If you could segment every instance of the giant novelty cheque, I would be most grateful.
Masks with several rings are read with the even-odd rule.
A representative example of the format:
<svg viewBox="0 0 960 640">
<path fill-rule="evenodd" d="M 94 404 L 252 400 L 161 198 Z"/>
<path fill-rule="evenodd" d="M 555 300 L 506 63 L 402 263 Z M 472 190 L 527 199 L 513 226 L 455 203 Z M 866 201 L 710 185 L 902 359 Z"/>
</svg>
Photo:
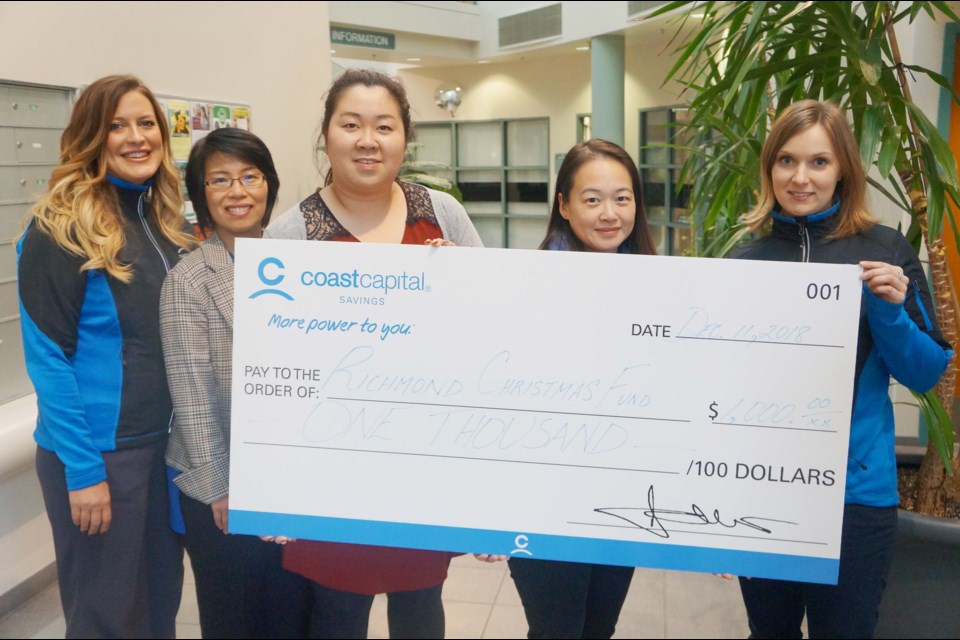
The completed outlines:
<svg viewBox="0 0 960 640">
<path fill-rule="evenodd" d="M 836 583 L 861 287 L 856 266 L 784 263 L 558 252 L 238 239 L 236 252 L 230 524 L 232 532 L 404 547 L 699 571 Z"/>
</svg>

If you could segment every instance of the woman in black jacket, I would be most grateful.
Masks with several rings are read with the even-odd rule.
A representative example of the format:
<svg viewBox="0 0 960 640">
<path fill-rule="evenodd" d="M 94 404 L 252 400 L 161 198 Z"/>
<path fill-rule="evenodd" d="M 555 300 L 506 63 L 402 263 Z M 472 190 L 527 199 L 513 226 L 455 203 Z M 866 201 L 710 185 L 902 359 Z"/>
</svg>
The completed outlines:
<svg viewBox="0 0 960 640">
<path fill-rule="evenodd" d="M 775 580 L 740 578 L 752 638 L 800 638 L 800 623 L 806 613 L 810 638 L 872 638 L 893 548 L 898 502 L 892 405 L 888 393 L 890 375 L 913 390 L 926 391 L 935 385 L 953 353 L 937 328 L 923 269 L 912 248 L 898 231 L 878 224 L 866 210 L 866 180 L 857 144 L 843 113 L 834 104 L 807 100 L 789 106 L 776 120 L 761 151 L 761 192 L 758 205 L 744 219 L 753 231 L 770 230 L 766 236 L 732 254 L 741 259 L 858 264 L 862 267 L 863 290 L 856 365 L 855 392 L 848 457 L 838 585 L 824 585 Z"/>
</svg>

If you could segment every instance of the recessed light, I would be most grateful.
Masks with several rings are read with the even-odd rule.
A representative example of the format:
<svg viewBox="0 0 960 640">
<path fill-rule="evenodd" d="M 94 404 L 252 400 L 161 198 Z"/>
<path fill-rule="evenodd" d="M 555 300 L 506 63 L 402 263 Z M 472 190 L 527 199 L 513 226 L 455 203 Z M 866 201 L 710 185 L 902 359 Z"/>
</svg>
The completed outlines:
<svg viewBox="0 0 960 640">
<path fill-rule="evenodd" d="M 336 52 L 336 50 L 331 49 L 330 52 L 331 54 L 335 54 Z"/>
<path fill-rule="evenodd" d="M 487 64 L 491 61 L 487 60 L 479 60 L 478 59 L 477 64 Z"/>
<path fill-rule="evenodd" d="M 580 46 L 575 48 L 578 51 L 588 51 L 590 50 L 590 46 Z"/>
<path fill-rule="evenodd" d="M 406 61 L 411 62 L 417 62 L 421 61 L 421 58 L 417 57 L 413 57 L 415 58 L 407 58 Z"/>
</svg>

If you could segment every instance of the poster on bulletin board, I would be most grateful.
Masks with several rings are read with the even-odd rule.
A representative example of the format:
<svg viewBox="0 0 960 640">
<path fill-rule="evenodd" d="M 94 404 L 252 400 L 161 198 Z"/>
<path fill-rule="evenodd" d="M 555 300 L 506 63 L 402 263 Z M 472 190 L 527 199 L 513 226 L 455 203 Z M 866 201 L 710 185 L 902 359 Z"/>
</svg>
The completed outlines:
<svg viewBox="0 0 960 640">
<path fill-rule="evenodd" d="M 187 160 L 192 144 L 190 114 L 190 106 L 187 100 L 167 99 L 167 113 L 171 136 L 171 149 L 176 160 Z"/>
<path fill-rule="evenodd" d="M 231 106 L 216 104 L 212 106 L 212 120 L 211 129 L 214 130 L 233 126 L 232 119 Z"/>
<path fill-rule="evenodd" d="M 249 113 L 249 108 L 245 107 L 233 107 L 233 122 L 235 127 L 241 129 L 246 130 L 250 130 Z"/>
<path fill-rule="evenodd" d="M 211 105 L 204 102 L 191 102 L 192 143 L 194 144 L 208 134 L 210 130 L 210 119 Z"/>
</svg>

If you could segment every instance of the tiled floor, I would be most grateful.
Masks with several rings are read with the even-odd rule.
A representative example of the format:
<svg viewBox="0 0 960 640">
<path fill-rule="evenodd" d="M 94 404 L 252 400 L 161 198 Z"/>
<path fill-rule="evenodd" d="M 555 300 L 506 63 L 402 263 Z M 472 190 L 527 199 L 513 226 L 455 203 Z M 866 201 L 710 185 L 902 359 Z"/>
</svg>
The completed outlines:
<svg viewBox="0 0 960 640">
<path fill-rule="evenodd" d="M 749 635 L 737 584 L 710 575 L 669 571 L 638 569 L 620 618 L 616 638 L 741 638 Z M 446 638 L 525 638 L 527 629 L 520 601 L 505 563 L 485 564 L 465 555 L 454 560 L 443 593 L 447 621 Z M 56 585 L 51 585 L 21 608 L 0 621 L 0 638 L 62 638 L 65 630 Z M 199 621 L 192 576 L 188 563 L 183 601 L 178 618 L 177 630 L 179 638 L 200 638 Z M 370 638 L 387 638 L 385 597 L 377 596 L 371 616 Z"/>
</svg>

